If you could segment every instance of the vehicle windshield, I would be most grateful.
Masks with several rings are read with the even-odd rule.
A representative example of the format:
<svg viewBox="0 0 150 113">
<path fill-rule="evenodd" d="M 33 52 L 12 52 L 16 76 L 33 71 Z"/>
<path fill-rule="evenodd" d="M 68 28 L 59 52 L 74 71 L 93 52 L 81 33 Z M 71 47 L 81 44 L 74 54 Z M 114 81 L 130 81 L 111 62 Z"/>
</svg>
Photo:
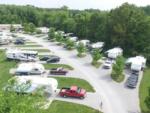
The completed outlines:
<svg viewBox="0 0 150 113">
<path fill-rule="evenodd" d="M 107 61 L 104 63 L 111 64 L 111 62 L 109 61 Z"/>
</svg>

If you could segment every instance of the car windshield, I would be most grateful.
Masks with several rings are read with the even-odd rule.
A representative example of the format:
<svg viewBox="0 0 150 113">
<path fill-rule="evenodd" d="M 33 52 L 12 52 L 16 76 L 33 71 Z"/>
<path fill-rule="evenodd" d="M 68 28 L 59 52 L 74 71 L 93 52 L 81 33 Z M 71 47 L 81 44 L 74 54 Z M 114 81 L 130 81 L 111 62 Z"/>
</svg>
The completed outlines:
<svg viewBox="0 0 150 113">
<path fill-rule="evenodd" d="M 104 63 L 111 64 L 111 62 L 109 61 L 107 61 Z"/>
</svg>

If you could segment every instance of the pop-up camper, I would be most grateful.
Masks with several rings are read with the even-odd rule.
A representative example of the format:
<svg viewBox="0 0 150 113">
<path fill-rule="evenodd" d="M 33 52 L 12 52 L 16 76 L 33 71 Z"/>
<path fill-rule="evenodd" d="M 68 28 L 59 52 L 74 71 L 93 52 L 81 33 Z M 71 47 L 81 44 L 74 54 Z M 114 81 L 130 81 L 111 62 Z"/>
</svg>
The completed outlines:
<svg viewBox="0 0 150 113">
<path fill-rule="evenodd" d="M 38 53 L 37 51 L 20 50 L 21 49 L 9 49 L 7 50 L 6 51 L 6 55 L 7 59 L 11 60 L 15 60 L 28 61 L 35 61 L 39 59 L 37 57 Z"/>
<path fill-rule="evenodd" d="M 117 57 L 122 55 L 123 54 L 123 50 L 120 48 L 116 47 L 116 48 L 111 49 L 107 51 L 106 52 L 106 53 L 108 57 L 108 58 L 112 59 L 116 59 Z"/>
<path fill-rule="evenodd" d="M 28 63 L 23 63 L 19 64 L 17 68 L 15 73 L 17 74 L 15 75 L 40 75 L 44 73 L 45 71 L 45 69 L 43 65 L 38 63 L 33 62 L 35 63 L 31 62 L 26 62 Z"/>
<path fill-rule="evenodd" d="M 48 78 L 33 76 L 17 76 L 13 79 L 16 79 L 16 82 L 13 87 L 14 91 L 16 91 L 18 93 L 36 93 L 37 90 L 41 88 L 43 88 L 42 91 L 43 89 L 44 93 L 52 94 L 57 90 L 58 84 L 57 80 L 53 78 Z M 28 87 L 23 90 L 24 89 L 20 89 L 23 87 L 18 87 L 22 85 L 28 85 Z M 5 89 L 7 88 L 8 91 L 8 86 L 6 86 Z"/>
<path fill-rule="evenodd" d="M 145 68 L 146 64 L 146 58 L 145 58 L 142 56 L 135 56 L 137 57 L 132 57 L 127 59 L 126 64 L 130 64 L 131 66 L 131 70 L 136 71 L 140 71 Z"/>
</svg>

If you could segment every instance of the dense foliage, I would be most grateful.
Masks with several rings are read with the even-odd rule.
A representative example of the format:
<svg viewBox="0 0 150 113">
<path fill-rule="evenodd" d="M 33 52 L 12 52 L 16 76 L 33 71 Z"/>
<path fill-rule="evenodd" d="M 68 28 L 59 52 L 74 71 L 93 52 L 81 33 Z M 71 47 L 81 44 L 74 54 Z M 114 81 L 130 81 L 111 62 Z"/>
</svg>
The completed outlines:
<svg viewBox="0 0 150 113">
<path fill-rule="evenodd" d="M 86 38 L 94 42 L 99 41 L 104 41 L 105 45 L 104 49 L 107 49 L 115 46 L 119 46 L 124 49 L 124 53 L 126 56 L 130 56 L 142 54 L 146 56 L 148 59 L 149 64 L 150 62 L 150 51 L 149 53 L 150 47 L 150 37 L 149 39 L 150 33 L 150 6 L 144 7 L 137 7 L 133 5 L 127 4 L 129 3 L 124 3 L 123 5 L 117 8 L 110 11 L 91 10 L 85 10 L 81 11 L 77 10 L 70 10 L 66 7 L 63 7 L 59 9 L 45 9 L 37 8 L 33 6 L 26 6 L 4 5 L 0 5 L 0 23 L 20 23 L 26 25 L 26 30 L 32 30 L 27 28 L 30 24 L 30 28 L 34 28 L 34 24 L 36 26 L 42 26 L 53 27 L 57 29 L 55 30 L 62 30 L 66 32 L 72 32 L 76 34 L 79 38 L 80 39 Z"/>
</svg>

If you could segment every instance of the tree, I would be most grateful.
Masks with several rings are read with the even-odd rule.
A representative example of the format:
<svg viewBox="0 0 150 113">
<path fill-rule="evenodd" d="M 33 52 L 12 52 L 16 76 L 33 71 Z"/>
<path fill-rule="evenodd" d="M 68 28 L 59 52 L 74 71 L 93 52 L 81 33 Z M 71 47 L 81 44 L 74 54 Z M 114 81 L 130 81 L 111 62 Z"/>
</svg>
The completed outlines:
<svg viewBox="0 0 150 113">
<path fill-rule="evenodd" d="M 75 49 L 74 48 L 75 46 L 75 42 L 71 40 L 68 38 L 65 43 L 66 44 L 66 48 L 69 50 Z"/>
<path fill-rule="evenodd" d="M 49 39 L 55 39 L 55 28 L 51 27 L 49 30 L 48 35 Z"/>
<path fill-rule="evenodd" d="M 78 46 L 77 44 L 77 49 L 78 53 L 77 56 L 82 57 L 84 57 L 87 49 L 86 48 L 83 43 L 79 42 Z"/>
<path fill-rule="evenodd" d="M 62 43 L 63 41 L 63 35 L 62 37 L 61 33 L 57 33 L 55 36 L 56 41 Z"/>
<path fill-rule="evenodd" d="M 15 89 L 17 89 L 17 91 L 24 91 L 29 88 L 31 87 L 30 82 L 19 84 L 16 82 L 16 79 L 13 79 L 9 80 L 8 84 L 5 90 L 6 91 L 0 91 L 0 113 L 42 113 L 46 112 L 42 109 L 40 109 L 41 105 L 44 105 L 42 104 L 41 104 L 45 99 L 42 97 L 38 95 L 34 95 L 26 94 L 16 93 L 14 89 L 14 85 L 15 85 Z"/>
<path fill-rule="evenodd" d="M 34 24 L 33 23 L 29 23 L 29 28 L 30 28 L 29 32 L 31 33 L 35 32 L 36 28 Z"/>
<path fill-rule="evenodd" d="M 35 25 L 32 23 L 24 23 L 23 27 L 24 25 L 24 31 L 28 33 L 32 33 L 36 31 Z"/>
<path fill-rule="evenodd" d="M 11 24 L 10 28 L 10 32 L 14 32 L 15 30 L 14 26 Z"/>
<path fill-rule="evenodd" d="M 124 78 L 123 72 L 125 64 L 124 62 L 124 58 L 121 56 L 116 59 L 116 63 L 114 64 L 113 65 L 112 74 L 111 75 L 112 79 L 118 82 L 121 82 Z"/>
<path fill-rule="evenodd" d="M 124 3 L 123 5 L 118 8 L 115 9 L 110 11 L 107 26 L 107 35 L 105 39 L 106 45 L 106 47 L 110 47 L 119 46 L 124 49 L 124 54 L 128 56 L 129 55 L 134 55 L 141 54 L 142 51 L 143 53 L 144 48 L 148 46 L 150 42 L 150 41 L 148 38 L 150 35 L 150 20 L 148 16 L 144 13 L 144 11 L 134 5 L 131 5 L 127 3 Z"/>
<path fill-rule="evenodd" d="M 98 60 L 101 59 L 102 56 L 99 49 L 94 49 L 92 52 L 92 65 L 95 65 L 93 66 L 99 67 L 99 65 Z"/>
</svg>

